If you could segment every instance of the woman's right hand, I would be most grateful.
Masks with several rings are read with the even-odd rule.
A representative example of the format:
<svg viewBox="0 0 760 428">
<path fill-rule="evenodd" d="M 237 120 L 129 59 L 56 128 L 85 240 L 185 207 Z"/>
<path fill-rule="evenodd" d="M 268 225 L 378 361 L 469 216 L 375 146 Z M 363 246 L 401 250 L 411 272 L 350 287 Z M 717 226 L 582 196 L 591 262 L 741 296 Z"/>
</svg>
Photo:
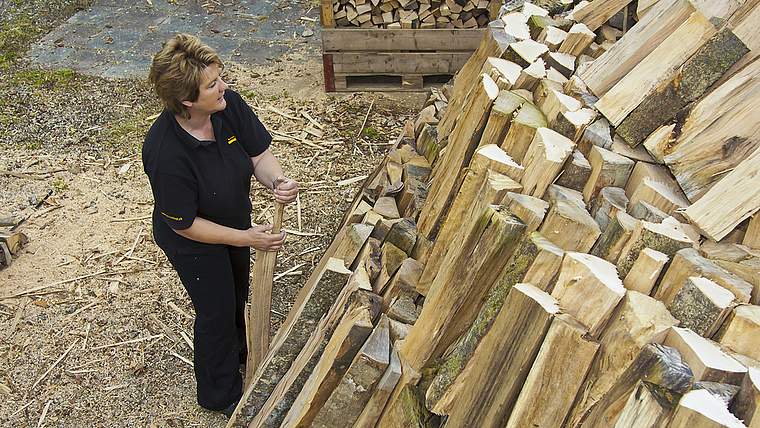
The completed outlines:
<svg viewBox="0 0 760 428">
<path fill-rule="evenodd" d="M 282 231 L 276 234 L 270 233 L 273 228 L 273 224 L 268 224 L 266 225 L 255 225 L 245 231 L 246 237 L 248 242 L 247 245 L 258 250 L 270 252 L 281 250 L 285 241 L 286 232 Z"/>
</svg>

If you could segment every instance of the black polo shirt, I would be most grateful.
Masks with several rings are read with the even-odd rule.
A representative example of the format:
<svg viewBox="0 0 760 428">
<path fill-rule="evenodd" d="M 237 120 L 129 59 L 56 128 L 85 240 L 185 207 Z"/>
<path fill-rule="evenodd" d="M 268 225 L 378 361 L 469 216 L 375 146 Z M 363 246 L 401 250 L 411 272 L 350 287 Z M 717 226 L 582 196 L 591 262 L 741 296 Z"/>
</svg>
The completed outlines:
<svg viewBox="0 0 760 428">
<path fill-rule="evenodd" d="M 222 225 L 238 229 L 250 228 L 250 213 L 252 208 L 249 196 L 253 167 L 251 158 L 261 154 L 269 147 L 272 137 L 240 95 L 228 89 L 225 93 L 226 109 L 211 115 L 216 142 L 202 142 L 192 136 L 180 126 L 172 113 L 165 109 L 149 130 L 145 140 L 142 153 L 144 169 L 150 180 L 155 202 L 153 217 L 154 236 L 158 245 L 167 252 L 182 248 L 200 250 L 209 245 L 187 239 L 172 231 L 190 228 L 196 215 Z"/>
</svg>

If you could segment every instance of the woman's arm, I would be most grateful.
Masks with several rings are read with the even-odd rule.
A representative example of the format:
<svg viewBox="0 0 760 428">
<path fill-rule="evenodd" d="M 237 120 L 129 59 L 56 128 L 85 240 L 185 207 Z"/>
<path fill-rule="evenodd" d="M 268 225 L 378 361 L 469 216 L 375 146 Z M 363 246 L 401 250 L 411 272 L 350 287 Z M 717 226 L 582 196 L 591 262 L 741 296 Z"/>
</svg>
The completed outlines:
<svg viewBox="0 0 760 428">
<path fill-rule="evenodd" d="M 264 225 L 254 226 L 246 230 L 242 230 L 226 227 L 200 217 L 196 217 L 190 227 L 186 229 L 180 230 L 172 229 L 179 235 L 194 241 L 211 244 L 222 244 L 243 247 L 251 247 L 265 251 L 279 251 L 282 247 L 285 241 L 285 232 L 281 232 L 277 234 L 268 233 L 272 228 L 272 224 Z"/>
<path fill-rule="evenodd" d="M 290 178 L 285 177 L 283 171 L 279 162 L 268 148 L 264 152 L 257 156 L 251 158 L 254 168 L 254 175 L 258 181 L 268 188 L 274 189 L 275 200 L 280 203 L 287 204 L 291 203 L 296 200 L 298 192 L 298 185 L 296 181 Z"/>
</svg>

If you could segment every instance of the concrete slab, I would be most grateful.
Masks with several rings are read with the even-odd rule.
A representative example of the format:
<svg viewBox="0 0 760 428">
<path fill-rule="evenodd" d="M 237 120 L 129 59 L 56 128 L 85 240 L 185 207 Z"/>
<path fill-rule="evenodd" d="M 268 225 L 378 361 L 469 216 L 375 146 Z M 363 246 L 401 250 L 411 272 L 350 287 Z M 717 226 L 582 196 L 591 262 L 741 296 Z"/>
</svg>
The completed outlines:
<svg viewBox="0 0 760 428">
<path fill-rule="evenodd" d="M 105 28 L 83 46 L 88 49 L 124 52 L 128 50 L 137 44 L 148 32 L 147 30 L 138 30 L 118 28 Z"/>
<path fill-rule="evenodd" d="M 123 54 L 119 52 L 101 51 L 89 49 L 77 49 L 64 59 L 60 64 L 60 68 L 75 70 L 88 75 L 100 75 L 113 65 Z"/>
<path fill-rule="evenodd" d="M 64 23 L 45 36 L 38 42 L 39 45 L 50 46 L 81 47 L 85 45 L 92 37 L 102 30 L 101 26 L 90 24 L 78 24 Z"/>
<path fill-rule="evenodd" d="M 170 32 L 174 34 L 180 33 L 199 34 L 206 26 L 212 22 L 215 16 L 205 14 L 201 15 L 184 12 L 176 11 L 156 27 L 155 30 L 161 32 Z"/>
<path fill-rule="evenodd" d="M 290 46 L 284 44 L 274 43 L 269 43 L 253 40 L 245 40 L 240 45 L 233 56 L 234 61 L 252 65 L 269 65 L 274 64 L 275 59 L 285 54 L 290 50 Z"/>
<path fill-rule="evenodd" d="M 152 55 L 136 54 L 127 52 L 114 63 L 114 64 L 101 74 L 103 77 L 122 78 L 135 78 L 147 75 L 152 62 Z"/>
<path fill-rule="evenodd" d="M 171 32 L 152 31 L 146 35 L 129 50 L 130 53 L 140 54 L 154 56 L 161 48 L 163 43 L 175 35 L 177 33 Z"/>
<path fill-rule="evenodd" d="M 79 11 L 66 21 L 72 24 L 90 24 L 97 25 L 104 27 L 112 25 L 113 21 L 123 13 L 127 9 L 123 7 L 105 6 L 94 5 L 89 9 Z"/>
<path fill-rule="evenodd" d="M 116 17 L 112 23 L 113 27 L 131 29 L 140 29 L 147 30 L 148 28 L 155 27 L 160 24 L 170 15 L 171 11 L 158 9 L 133 7 L 125 11 Z"/>
<path fill-rule="evenodd" d="M 260 25 L 259 21 L 255 19 L 233 16 L 217 15 L 214 20 L 203 29 L 200 34 L 208 36 L 220 36 L 243 39 L 248 37 L 251 32 Z"/>
</svg>

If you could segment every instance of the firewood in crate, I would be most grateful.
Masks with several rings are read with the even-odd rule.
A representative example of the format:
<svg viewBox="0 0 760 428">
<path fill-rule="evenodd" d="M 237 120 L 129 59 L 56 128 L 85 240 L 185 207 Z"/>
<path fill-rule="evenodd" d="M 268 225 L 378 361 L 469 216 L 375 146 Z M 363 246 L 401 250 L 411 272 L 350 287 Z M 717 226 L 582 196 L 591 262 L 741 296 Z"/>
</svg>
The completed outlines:
<svg viewBox="0 0 760 428">
<path fill-rule="evenodd" d="M 400 352 L 406 356 L 411 367 L 418 371 L 432 358 L 440 356 L 436 348 L 446 349 L 451 343 L 442 343 L 446 337 L 452 342 L 459 337 L 451 332 L 458 331 L 473 321 L 484 296 L 496 279 L 508 257 L 516 248 L 525 228 L 524 223 L 501 206 L 487 205 L 473 224 L 464 226 L 470 230 L 461 242 L 461 251 L 449 251 L 441 264 L 442 268 L 435 276 L 418 321 L 401 347 Z"/>
<path fill-rule="evenodd" d="M 700 277 L 689 277 L 685 281 L 680 290 L 673 299 L 668 307 L 673 316 L 681 321 L 679 325 L 684 328 L 688 328 L 700 335 L 710 339 L 718 330 L 734 305 L 734 295 L 729 291 L 709 279 Z"/>
<path fill-rule="evenodd" d="M 529 39 L 518 42 L 510 43 L 503 55 L 504 58 L 517 64 L 524 68 L 535 62 L 539 58 L 549 51 L 549 48 L 543 44 Z"/>
<path fill-rule="evenodd" d="M 601 233 L 599 227 L 592 217 L 587 212 L 576 205 L 566 200 L 558 200 L 553 203 L 538 231 L 548 239 L 566 251 L 571 251 L 588 252 Z"/>
<path fill-rule="evenodd" d="M 545 217 L 549 207 L 549 203 L 541 199 L 530 196 L 508 191 L 502 202 L 509 210 L 520 218 L 526 225 L 526 233 L 532 232 L 538 229 Z"/>
<path fill-rule="evenodd" d="M 524 165 L 524 158 L 529 148 L 531 143 L 536 136 L 537 130 L 548 125 L 545 115 L 536 106 L 531 103 L 526 101 L 522 105 L 512 121 L 500 147 L 519 164 Z"/>
<path fill-rule="evenodd" d="M 685 394 L 680 401 L 668 426 L 674 428 L 700 427 L 709 428 L 741 428 L 745 426 L 741 421 L 728 411 L 725 404 L 718 398 L 706 390 L 693 390 Z"/>
<path fill-rule="evenodd" d="M 494 144 L 499 145 L 504 141 L 515 113 L 526 101 L 526 100 L 510 91 L 505 90 L 501 90 L 492 107 L 487 123 L 480 140 L 479 146 L 482 147 L 489 144 Z"/>
<path fill-rule="evenodd" d="M 581 385 L 599 348 L 599 342 L 589 336 L 586 328 L 568 314 L 560 314 L 554 317 L 509 417 L 506 428 L 518 428 L 532 426 L 560 427 L 572 406 L 574 397 Z"/>
<path fill-rule="evenodd" d="M 558 302 L 548 294 L 529 284 L 520 283 L 512 287 L 502 305 L 495 305 L 493 312 L 494 319 L 489 330 L 482 336 L 477 347 L 455 358 L 449 357 L 428 391 L 426 404 L 434 413 L 448 414 L 447 427 L 496 427 L 503 426 L 523 385 L 528 373 L 554 317 L 560 313 Z"/>
<path fill-rule="evenodd" d="M 623 249 L 628 242 L 634 231 L 638 223 L 636 219 L 624 212 L 618 212 L 609 224 L 607 228 L 597 240 L 589 253 L 596 256 L 616 264 Z"/>
<path fill-rule="evenodd" d="M 665 338 L 671 326 L 676 325 L 678 321 L 670 315 L 665 306 L 650 297 L 631 290 L 623 298 L 611 315 L 607 326 L 599 338 L 601 346 L 597 357 L 594 361 L 578 394 L 569 421 L 573 421 L 572 426 L 577 426 L 577 421 L 603 397 L 613 390 L 614 386 L 635 363 L 639 359 L 645 356 L 644 361 L 649 361 L 657 353 L 655 349 L 651 349 L 647 352 L 641 352 L 652 343 L 661 343 Z M 628 381 L 635 382 L 636 378 Z"/>
<path fill-rule="evenodd" d="M 526 68 L 524 68 L 513 86 L 513 89 L 524 89 L 532 92 L 543 78 L 546 77 L 546 69 L 545 64 L 542 58 L 538 58 L 536 61 Z"/>
<path fill-rule="evenodd" d="M 627 402 L 616 423 L 614 428 L 655 428 L 666 426 L 682 396 L 681 394 L 676 393 L 671 390 L 649 382 L 644 380 L 640 380 L 629 397 Z"/>
<path fill-rule="evenodd" d="M 603 187 L 596 197 L 591 203 L 589 212 L 599 226 L 600 230 L 603 232 L 617 213 L 618 212 L 627 212 L 628 199 L 625 196 L 624 189 L 617 187 Z"/>
<path fill-rule="evenodd" d="M 634 161 L 626 157 L 617 154 L 609 150 L 594 145 L 589 152 L 588 160 L 592 167 L 592 172 L 588 181 L 583 190 L 584 200 L 587 204 L 594 200 L 603 187 L 618 187 L 623 188 L 627 182 L 634 166 Z"/>
<path fill-rule="evenodd" d="M 677 349 L 692 371 L 696 380 L 719 382 L 734 385 L 740 385 L 744 376 L 747 372 L 747 368 L 721 350 L 712 342 L 700 336 L 691 330 L 674 326 L 668 334 L 663 344 Z"/>
<path fill-rule="evenodd" d="M 352 427 L 369 401 L 374 389 L 390 362 L 390 354 L 389 323 L 387 317 L 381 314 L 381 319 L 355 358 L 337 386 L 315 417 L 311 426 L 328 428 Z"/>
<path fill-rule="evenodd" d="M 495 160 L 508 158 L 501 150 L 494 146 L 487 146 L 478 150 L 466 175 L 460 190 L 453 202 L 447 219 L 435 240 L 425 263 L 425 268 L 417 286 L 421 294 L 426 295 L 443 264 L 444 257 L 451 253 L 460 252 L 469 227 L 473 223 L 488 204 L 496 204 L 502 201 L 507 192 L 518 192 L 523 189 L 518 183 L 508 177 L 491 170 L 486 166 L 490 159 Z M 493 169 L 500 169 L 498 163 L 493 163 Z"/>
<path fill-rule="evenodd" d="M 536 41 L 544 44 L 548 47 L 550 52 L 557 52 L 561 45 L 566 41 L 568 34 L 567 32 L 563 30 L 553 26 L 547 26 L 541 30 L 541 33 L 537 36 Z"/>
<path fill-rule="evenodd" d="M 524 14 L 515 10 L 514 12 L 510 12 L 502 16 L 501 19 L 504 24 L 505 32 L 519 41 L 530 39 L 530 30 L 526 22 L 527 20 Z"/>
<path fill-rule="evenodd" d="M 755 428 L 760 418 L 760 370 L 750 366 L 740 386 L 740 390 L 736 397 L 732 402 L 730 406 L 730 411 L 745 422 L 749 426 Z"/>
<path fill-rule="evenodd" d="M 575 149 L 572 154 L 572 155 L 566 162 L 555 183 L 560 186 L 572 189 L 581 192 L 591 174 L 591 165 L 579 150 Z"/>
<path fill-rule="evenodd" d="M 560 303 L 565 311 L 573 316 L 580 322 L 588 328 L 590 336 L 598 337 L 615 307 L 625 294 L 625 290 L 613 264 L 597 257 L 588 254 L 575 252 L 567 252 L 564 257 L 558 280 L 551 293 Z"/>
<path fill-rule="evenodd" d="M 712 261 L 702 256 L 692 248 L 684 248 L 671 257 L 671 262 L 657 288 L 654 297 L 661 301 L 666 305 L 670 305 L 672 301 L 688 277 L 693 276 L 700 276 L 711 280 L 726 289 L 732 292 L 738 301 L 744 303 L 750 302 L 753 288 L 751 284 L 722 268 Z"/>
<path fill-rule="evenodd" d="M 728 347 L 734 351 L 745 355 L 756 360 L 760 360 L 760 346 L 756 339 L 760 334 L 760 307 L 755 305 L 738 305 L 732 310 L 718 334 L 717 338 L 720 344 Z"/>
<path fill-rule="evenodd" d="M 626 289 L 639 292 L 646 295 L 650 294 L 665 265 L 669 260 L 668 256 L 658 251 L 646 247 L 639 255 L 639 256 L 629 272 L 624 279 L 623 283 Z"/>
<path fill-rule="evenodd" d="M 623 279 L 627 274 L 641 251 L 645 248 L 651 248 L 661 252 L 673 258 L 678 251 L 685 248 L 690 248 L 694 245 L 694 241 L 687 235 L 684 232 L 679 222 L 672 218 L 669 218 L 659 224 L 651 223 L 640 220 L 624 248 L 622 249 L 617 264 L 618 271 Z"/>
<path fill-rule="evenodd" d="M 520 182 L 523 186 L 523 193 L 540 198 L 557 175 L 575 147 L 573 142 L 555 131 L 544 127 L 537 129 L 534 137 L 529 146 L 522 163 L 526 169 Z"/>
<path fill-rule="evenodd" d="M 566 53 L 577 57 L 585 52 L 588 47 L 594 40 L 596 36 L 584 23 L 576 23 L 568 30 L 566 39 L 563 42 L 557 51 L 561 53 Z"/>
</svg>

